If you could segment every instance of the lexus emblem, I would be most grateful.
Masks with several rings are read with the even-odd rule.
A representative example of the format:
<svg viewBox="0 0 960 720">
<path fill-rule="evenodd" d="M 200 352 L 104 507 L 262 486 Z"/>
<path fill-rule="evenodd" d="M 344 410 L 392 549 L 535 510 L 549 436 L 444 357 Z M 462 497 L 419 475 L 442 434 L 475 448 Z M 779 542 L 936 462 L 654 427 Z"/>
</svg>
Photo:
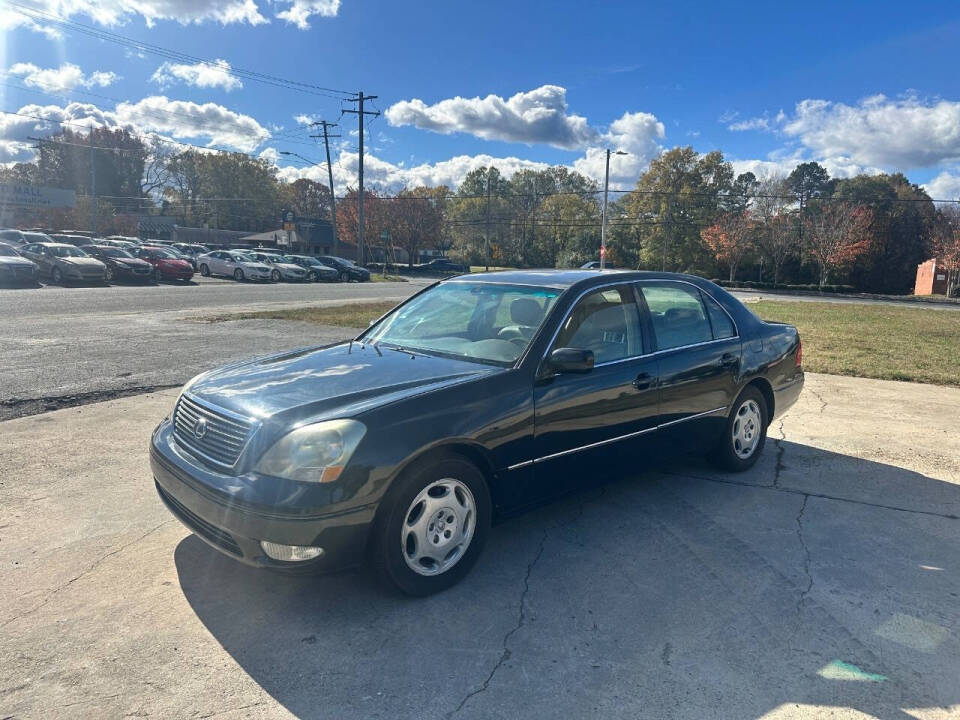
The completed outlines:
<svg viewBox="0 0 960 720">
<path fill-rule="evenodd" d="M 207 421 L 203 418 L 199 418 L 195 424 L 193 430 L 194 434 L 197 439 L 202 439 L 205 435 L 207 431 Z"/>
</svg>

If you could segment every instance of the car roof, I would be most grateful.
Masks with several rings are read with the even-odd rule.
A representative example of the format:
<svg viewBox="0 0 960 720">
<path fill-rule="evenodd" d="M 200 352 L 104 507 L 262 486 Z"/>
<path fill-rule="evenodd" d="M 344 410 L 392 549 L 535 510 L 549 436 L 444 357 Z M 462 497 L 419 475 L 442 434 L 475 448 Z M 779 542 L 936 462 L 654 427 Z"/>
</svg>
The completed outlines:
<svg viewBox="0 0 960 720">
<path fill-rule="evenodd" d="M 530 269 L 474 273 L 455 277 L 443 282 L 474 282 L 525 285 L 567 289 L 576 285 L 591 286 L 619 280 L 669 279 L 691 281 L 701 284 L 705 282 L 702 278 L 679 273 L 651 271 L 582 269 Z"/>
<path fill-rule="evenodd" d="M 66 247 L 74 248 L 78 247 L 68 243 L 44 242 L 39 243 L 34 243 L 40 245 L 44 247 Z"/>
</svg>

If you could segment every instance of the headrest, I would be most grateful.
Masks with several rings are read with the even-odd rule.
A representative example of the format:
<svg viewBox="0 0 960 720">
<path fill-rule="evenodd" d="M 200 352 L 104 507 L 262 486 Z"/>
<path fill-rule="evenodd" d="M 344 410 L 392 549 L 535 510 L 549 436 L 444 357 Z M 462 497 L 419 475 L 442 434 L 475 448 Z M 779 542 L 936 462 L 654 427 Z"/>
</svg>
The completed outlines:
<svg viewBox="0 0 960 720">
<path fill-rule="evenodd" d="M 513 301 L 510 306 L 510 312 L 513 323 L 523 326 L 535 326 L 539 324 L 542 316 L 543 311 L 539 303 L 532 299 L 526 298 L 521 298 Z"/>
</svg>

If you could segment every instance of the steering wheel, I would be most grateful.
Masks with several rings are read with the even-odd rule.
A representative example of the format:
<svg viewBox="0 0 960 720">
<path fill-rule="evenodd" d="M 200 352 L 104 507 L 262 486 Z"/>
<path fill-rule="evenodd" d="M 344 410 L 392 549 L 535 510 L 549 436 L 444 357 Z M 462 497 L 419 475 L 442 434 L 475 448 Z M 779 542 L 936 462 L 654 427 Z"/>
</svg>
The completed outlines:
<svg viewBox="0 0 960 720">
<path fill-rule="evenodd" d="M 519 339 L 523 340 L 525 345 L 525 341 L 520 330 L 515 326 L 508 326 L 501 329 L 498 333 L 498 338 L 509 340 Z"/>
</svg>

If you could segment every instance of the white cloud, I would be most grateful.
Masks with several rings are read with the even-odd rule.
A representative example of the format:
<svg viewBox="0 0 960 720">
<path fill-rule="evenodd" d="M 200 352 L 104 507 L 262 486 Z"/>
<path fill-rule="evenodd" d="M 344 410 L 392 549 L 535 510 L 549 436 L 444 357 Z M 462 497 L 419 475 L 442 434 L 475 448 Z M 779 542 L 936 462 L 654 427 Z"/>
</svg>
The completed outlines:
<svg viewBox="0 0 960 720">
<path fill-rule="evenodd" d="M 78 87 L 90 88 L 95 87 L 106 87 L 113 83 L 118 77 L 114 72 L 95 71 L 89 75 L 85 75 L 79 66 L 69 63 L 64 63 L 58 68 L 41 68 L 31 63 L 16 63 L 7 70 L 7 74 L 21 78 L 24 84 L 31 87 L 36 87 L 49 92 L 59 92 L 68 91 Z"/>
<path fill-rule="evenodd" d="M 923 186 L 932 199 L 939 200 L 957 200 L 960 196 L 960 175 L 953 174 L 949 171 L 943 171 Z"/>
<path fill-rule="evenodd" d="M 292 0 L 289 8 L 277 13 L 277 17 L 297 26 L 300 30 L 306 30 L 310 28 L 309 20 L 311 16 L 316 15 L 323 17 L 335 17 L 338 13 L 341 0 Z"/>
<path fill-rule="evenodd" d="M 606 148 L 625 151 L 627 155 L 610 155 L 610 187 L 616 189 L 626 189 L 634 185 L 639 175 L 659 153 L 662 149 L 661 142 L 665 136 L 664 126 L 653 114 L 642 112 L 628 113 L 612 123 L 608 131 L 600 136 L 603 146 L 589 147 L 584 156 L 574 161 L 573 168 L 583 174 L 602 182 L 605 176 Z"/>
<path fill-rule="evenodd" d="M 182 64 L 165 62 L 159 66 L 150 79 L 159 84 L 161 88 L 165 88 L 179 81 L 187 85 L 200 88 L 220 88 L 228 92 L 236 89 L 240 89 L 244 86 L 239 79 L 230 74 L 231 66 L 226 60 L 218 59 L 210 63 Z"/>
<path fill-rule="evenodd" d="M 114 110 L 104 110 L 91 103 L 70 103 L 64 106 L 31 104 L 21 107 L 17 114 L 0 115 L 0 163 L 23 162 L 32 160 L 35 154 L 29 137 L 46 137 L 59 132 L 62 128 L 97 127 L 122 128 L 141 135 L 161 134 L 179 141 L 208 144 L 246 152 L 252 151 L 269 137 L 270 133 L 252 117 L 240 114 L 214 103 L 198 104 L 190 102 L 170 100 L 161 96 L 152 96 L 136 102 L 120 103 Z"/>
<path fill-rule="evenodd" d="M 582 116 L 568 114 L 565 88 L 553 85 L 545 85 L 532 91 L 518 93 L 507 99 L 493 94 L 484 97 L 464 98 L 459 96 L 428 105 L 419 99 L 398 102 L 386 110 L 385 115 L 390 124 L 396 126 L 408 125 L 444 134 L 463 132 L 485 139 L 534 144 L 545 144 L 564 149 L 580 149 L 596 141 L 598 134 Z"/>
</svg>

